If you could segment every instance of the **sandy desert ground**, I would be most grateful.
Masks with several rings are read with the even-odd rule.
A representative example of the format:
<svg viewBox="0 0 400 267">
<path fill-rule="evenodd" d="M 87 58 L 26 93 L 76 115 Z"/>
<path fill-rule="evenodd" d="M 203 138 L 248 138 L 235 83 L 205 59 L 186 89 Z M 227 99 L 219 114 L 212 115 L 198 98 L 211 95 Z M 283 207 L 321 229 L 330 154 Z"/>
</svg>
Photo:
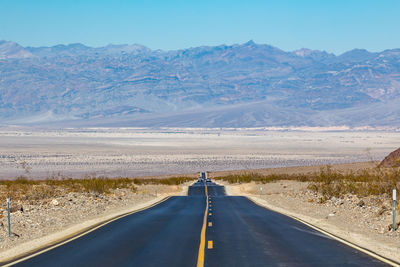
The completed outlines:
<svg viewBox="0 0 400 267">
<path fill-rule="evenodd" d="M 400 132 L 371 131 L 275 131 L 260 129 L 146 129 L 142 128 L 94 129 L 41 130 L 11 128 L 0 128 L 0 178 L 13 178 L 20 175 L 25 175 L 32 178 L 45 178 L 57 175 L 81 177 L 87 174 L 105 175 L 110 177 L 123 176 L 147 176 L 173 174 L 188 174 L 206 170 L 211 171 L 239 170 L 295 166 L 304 166 L 380 160 L 399 146 Z M 22 169 L 22 162 L 26 162 L 26 169 Z"/>
</svg>

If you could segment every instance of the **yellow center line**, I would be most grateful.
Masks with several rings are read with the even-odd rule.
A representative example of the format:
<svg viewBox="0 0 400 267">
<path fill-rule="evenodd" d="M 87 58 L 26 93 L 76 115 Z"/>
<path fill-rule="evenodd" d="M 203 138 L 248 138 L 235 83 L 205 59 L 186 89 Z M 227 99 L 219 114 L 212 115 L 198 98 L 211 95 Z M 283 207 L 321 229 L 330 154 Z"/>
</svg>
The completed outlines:
<svg viewBox="0 0 400 267">
<path fill-rule="evenodd" d="M 209 203 L 209 199 L 207 186 L 205 183 L 206 206 L 206 207 L 203 220 L 203 224 L 201 232 L 199 251 L 198 254 L 197 267 L 202 267 L 204 266 L 204 262 L 205 244 L 205 236 L 206 232 L 207 216 Z"/>
<path fill-rule="evenodd" d="M 214 241 L 210 240 L 208 242 L 208 249 L 213 249 L 213 242 Z"/>
</svg>

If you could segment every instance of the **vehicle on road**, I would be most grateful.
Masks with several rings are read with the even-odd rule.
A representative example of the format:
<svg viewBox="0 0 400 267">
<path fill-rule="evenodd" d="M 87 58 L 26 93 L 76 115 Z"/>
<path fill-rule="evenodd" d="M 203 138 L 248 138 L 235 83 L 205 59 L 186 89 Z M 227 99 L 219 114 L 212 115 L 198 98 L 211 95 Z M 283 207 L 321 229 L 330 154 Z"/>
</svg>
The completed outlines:
<svg viewBox="0 0 400 267">
<path fill-rule="evenodd" d="M 198 178 L 198 182 L 204 182 L 204 181 L 208 182 L 208 180 L 212 181 L 208 178 L 207 177 L 207 172 L 200 172 L 200 176 Z"/>
</svg>

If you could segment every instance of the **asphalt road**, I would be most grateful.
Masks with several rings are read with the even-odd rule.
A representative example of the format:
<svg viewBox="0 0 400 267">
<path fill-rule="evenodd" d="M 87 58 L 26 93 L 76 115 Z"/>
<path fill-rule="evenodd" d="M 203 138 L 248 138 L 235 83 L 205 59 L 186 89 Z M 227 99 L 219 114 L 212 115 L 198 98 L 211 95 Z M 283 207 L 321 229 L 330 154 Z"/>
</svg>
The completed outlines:
<svg viewBox="0 0 400 267">
<path fill-rule="evenodd" d="M 209 208 L 206 219 L 207 225 L 205 236 L 206 244 L 204 258 L 204 266 L 370 266 L 386 266 L 383 262 L 341 243 L 293 219 L 258 206 L 246 198 L 226 196 L 223 187 L 210 183 L 207 187 L 209 199 Z M 205 188 L 203 184 L 197 183 L 189 188 L 189 197 L 173 197 L 149 209 L 121 218 L 77 239 L 17 264 L 17 266 L 197 266 L 200 238 L 206 206 Z M 212 241 L 212 249 L 209 242 Z"/>
</svg>

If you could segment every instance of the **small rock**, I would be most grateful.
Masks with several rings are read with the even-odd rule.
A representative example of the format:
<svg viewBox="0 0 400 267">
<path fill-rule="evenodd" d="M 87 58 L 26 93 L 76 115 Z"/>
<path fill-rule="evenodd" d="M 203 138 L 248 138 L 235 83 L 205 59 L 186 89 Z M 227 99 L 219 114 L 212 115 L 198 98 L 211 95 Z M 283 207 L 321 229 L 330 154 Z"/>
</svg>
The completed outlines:
<svg viewBox="0 0 400 267">
<path fill-rule="evenodd" d="M 388 231 L 392 231 L 393 227 L 393 224 L 392 223 L 387 226 Z M 397 222 L 396 225 L 396 230 L 398 230 L 400 226 L 400 222 Z"/>
<path fill-rule="evenodd" d="M 335 214 L 333 213 L 331 213 L 327 215 L 330 217 L 335 216 Z"/>
<path fill-rule="evenodd" d="M 357 204 L 357 206 L 362 207 L 366 204 L 365 203 L 363 200 L 360 200 Z"/>
<path fill-rule="evenodd" d="M 382 216 L 387 210 L 388 212 L 388 208 L 386 206 L 382 205 L 382 206 L 378 212 L 377 211 L 377 216 Z"/>
<path fill-rule="evenodd" d="M 23 212 L 24 210 L 22 205 L 13 205 L 15 206 L 11 206 L 10 209 L 10 213 L 16 212 L 19 211 Z"/>
<path fill-rule="evenodd" d="M 52 205 L 54 206 L 58 206 L 59 204 L 58 200 L 57 199 L 53 199 L 51 202 Z"/>
</svg>

